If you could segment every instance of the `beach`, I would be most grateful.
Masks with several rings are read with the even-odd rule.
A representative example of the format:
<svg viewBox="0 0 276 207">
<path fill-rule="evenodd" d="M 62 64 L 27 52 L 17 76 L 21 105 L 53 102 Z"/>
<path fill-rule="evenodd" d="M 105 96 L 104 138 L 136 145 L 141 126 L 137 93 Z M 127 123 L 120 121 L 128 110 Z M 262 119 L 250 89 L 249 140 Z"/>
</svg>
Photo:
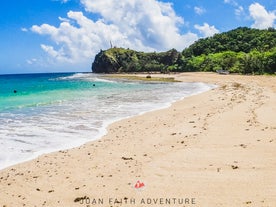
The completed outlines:
<svg viewBox="0 0 276 207">
<path fill-rule="evenodd" d="M 0 206 L 10 207 L 19 206 L 51 206 L 55 207 L 94 206 L 179 206 L 211 207 L 218 206 L 245 206 L 272 207 L 276 206 L 276 117 L 276 85 L 275 76 L 256 76 L 222 75 L 211 73 L 182 73 L 162 76 L 171 77 L 184 82 L 201 82 L 219 85 L 215 89 L 177 101 L 168 108 L 154 111 L 130 118 L 115 122 L 108 127 L 108 133 L 100 139 L 75 148 L 42 155 L 30 161 L 15 165 L 0 171 Z M 137 185 L 137 181 L 142 182 L 144 186 Z M 151 76 L 161 76 L 159 73 Z"/>
</svg>

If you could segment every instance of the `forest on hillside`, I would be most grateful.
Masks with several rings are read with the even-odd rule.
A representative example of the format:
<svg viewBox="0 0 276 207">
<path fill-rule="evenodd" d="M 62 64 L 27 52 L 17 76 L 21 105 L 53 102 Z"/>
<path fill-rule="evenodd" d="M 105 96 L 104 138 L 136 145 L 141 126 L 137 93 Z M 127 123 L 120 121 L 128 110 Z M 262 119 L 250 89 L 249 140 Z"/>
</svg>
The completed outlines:
<svg viewBox="0 0 276 207">
<path fill-rule="evenodd" d="M 181 52 L 172 49 L 166 52 L 157 53 L 155 52 L 150 53 L 138 52 L 133 50 L 121 48 L 110 48 L 109 50 L 101 51 L 95 58 L 95 60 L 92 65 L 92 71 L 97 73 L 106 72 L 104 73 L 125 72 L 145 72 L 156 71 L 165 73 L 174 72 L 197 71 L 210 71 L 225 70 L 231 73 L 252 74 L 272 74 L 276 73 L 276 31 L 273 27 L 265 30 L 252 29 L 244 27 L 241 27 L 230 31 L 218 34 L 208 38 L 200 39 L 190 46 Z"/>
</svg>

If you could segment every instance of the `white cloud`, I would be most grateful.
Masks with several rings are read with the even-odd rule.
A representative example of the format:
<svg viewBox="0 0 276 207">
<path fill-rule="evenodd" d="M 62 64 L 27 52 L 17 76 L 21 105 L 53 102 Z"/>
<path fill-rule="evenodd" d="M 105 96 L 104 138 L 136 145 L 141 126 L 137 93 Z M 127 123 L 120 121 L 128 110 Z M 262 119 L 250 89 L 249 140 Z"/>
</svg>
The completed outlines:
<svg viewBox="0 0 276 207">
<path fill-rule="evenodd" d="M 263 6 L 258 3 L 254 3 L 249 6 L 249 10 L 251 18 L 254 20 L 254 24 L 252 26 L 253 28 L 264 29 L 275 26 L 274 21 L 276 20 L 276 16 L 275 12 L 270 12 L 266 10 L 264 6 Z"/>
<path fill-rule="evenodd" d="M 70 19 L 66 18 L 58 17 L 60 21 L 66 22 L 70 22 Z"/>
<path fill-rule="evenodd" d="M 196 14 L 201 15 L 205 13 L 206 11 L 204 8 L 200 7 L 196 7 L 198 6 L 194 7 L 194 10 Z"/>
<path fill-rule="evenodd" d="M 204 37 L 208 37 L 212 36 L 217 33 L 219 33 L 219 30 L 216 29 L 215 26 L 210 26 L 209 24 L 205 23 L 201 26 L 197 24 L 193 26 L 196 28 L 194 29 L 197 29 L 203 36 Z"/>
<path fill-rule="evenodd" d="M 21 31 L 26 32 L 29 30 L 26 28 L 21 28 Z"/>
<path fill-rule="evenodd" d="M 244 14 L 244 8 L 242 6 L 238 6 L 235 10 L 235 11 L 236 16 L 242 16 L 240 15 Z"/>
<path fill-rule="evenodd" d="M 106 0 L 80 0 L 87 12 L 100 14 L 101 19 L 95 20 L 90 19 L 84 16 L 82 12 L 77 12 L 71 11 L 67 13 L 67 18 L 59 18 L 62 23 L 57 27 L 47 24 L 37 25 L 33 25 L 31 30 L 36 33 L 49 36 L 55 43 L 55 45 L 41 45 L 42 49 L 52 57 L 59 61 L 74 62 L 78 62 L 91 59 L 101 49 L 106 49 L 110 46 L 109 41 L 115 46 L 147 51 L 159 51 L 174 48 L 181 50 L 198 39 L 197 35 L 193 33 L 180 34 L 179 27 L 184 24 L 184 19 L 176 15 L 171 4 L 157 1 L 158 0 L 126 0 L 122 1 Z"/>
<path fill-rule="evenodd" d="M 57 1 L 63 3 L 63 4 L 68 2 L 69 1 L 71 0 L 51 0 L 53 1 Z"/>
<path fill-rule="evenodd" d="M 25 61 L 30 65 L 31 65 L 37 62 L 37 59 L 35 58 L 31 58 L 33 59 L 27 60 Z"/>
<path fill-rule="evenodd" d="M 229 4 L 233 6 L 239 7 L 238 6 L 240 5 L 234 0 L 224 0 L 224 3 Z"/>
<path fill-rule="evenodd" d="M 245 14 L 244 9 L 237 1 L 233 0 L 224 0 L 225 5 L 226 4 L 230 4 L 231 6 L 235 7 L 235 14 L 237 17 L 241 16 Z"/>
<path fill-rule="evenodd" d="M 129 39 L 135 38 L 142 40 L 143 44 L 147 45 L 152 48 L 159 50 L 167 49 L 173 47 L 182 48 L 189 44 L 179 32 L 178 26 L 184 23 L 184 19 L 176 15 L 171 5 L 173 4 L 161 2 L 154 0 L 126 0 L 122 1 L 106 0 L 81 0 L 87 11 L 100 14 L 103 18 L 105 22 L 118 26 L 119 30 L 126 35 Z"/>
</svg>

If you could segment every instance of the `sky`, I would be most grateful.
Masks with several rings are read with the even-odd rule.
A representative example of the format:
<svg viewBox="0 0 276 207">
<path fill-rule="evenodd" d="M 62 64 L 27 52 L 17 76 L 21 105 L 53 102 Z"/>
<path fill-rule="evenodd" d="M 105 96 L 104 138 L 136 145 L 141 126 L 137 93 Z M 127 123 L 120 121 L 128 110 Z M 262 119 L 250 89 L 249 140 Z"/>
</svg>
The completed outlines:
<svg viewBox="0 0 276 207">
<path fill-rule="evenodd" d="M 265 29 L 276 26 L 276 0 L 149 0 L 22 0 L 2 0 L 0 7 L 0 74 L 29 73 L 58 72 L 91 72 L 91 65 L 97 53 L 101 50 L 106 50 L 112 46 L 128 48 L 140 51 L 166 51 L 172 48 L 181 51 L 200 38 L 203 38 L 244 26 L 252 28 Z"/>
</svg>

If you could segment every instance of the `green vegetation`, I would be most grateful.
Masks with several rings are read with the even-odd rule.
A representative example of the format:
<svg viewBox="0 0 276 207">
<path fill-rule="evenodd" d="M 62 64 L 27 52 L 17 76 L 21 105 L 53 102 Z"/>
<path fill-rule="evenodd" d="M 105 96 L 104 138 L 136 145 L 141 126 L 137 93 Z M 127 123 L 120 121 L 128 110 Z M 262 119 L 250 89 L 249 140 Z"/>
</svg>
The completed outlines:
<svg viewBox="0 0 276 207">
<path fill-rule="evenodd" d="M 102 51 L 98 54 L 96 56 L 92 66 L 92 71 L 96 73 L 115 73 L 120 72 L 118 73 L 126 72 L 124 73 L 133 72 L 149 72 L 154 71 L 159 72 L 163 72 L 163 70 L 173 65 L 176 61 L 180 53 L 173 49 L 169 51 L 160 53 L 155 52 L 151 53 L 138 52 L 133 50 L 120 48 L 112 48 L 106 51 Z"/>
<path fill-rule="evenodd" d="M 166 52 L 158 53 L 149 53 L 139 52 L 132 50 L 120 48 L 112 48 L 108 50 L 100 52 L 96 57 L 92 67 L 92 71 L 97 73 L 138 72 L 146 72 L 155 71 L 165 73 L 174 72 L 197 71 L 207 71 L 226 70 L 232 73 L 251 74 L 274 74 L 276 71 L 276 30 L 272 28 L 265 30 L 251 29 L 243 27 L 225 33 L 217 34 L 212 37 L 201 39 L 196 42 L 189 47 L 180 52 L 173 49 Z"/>
</svg>

